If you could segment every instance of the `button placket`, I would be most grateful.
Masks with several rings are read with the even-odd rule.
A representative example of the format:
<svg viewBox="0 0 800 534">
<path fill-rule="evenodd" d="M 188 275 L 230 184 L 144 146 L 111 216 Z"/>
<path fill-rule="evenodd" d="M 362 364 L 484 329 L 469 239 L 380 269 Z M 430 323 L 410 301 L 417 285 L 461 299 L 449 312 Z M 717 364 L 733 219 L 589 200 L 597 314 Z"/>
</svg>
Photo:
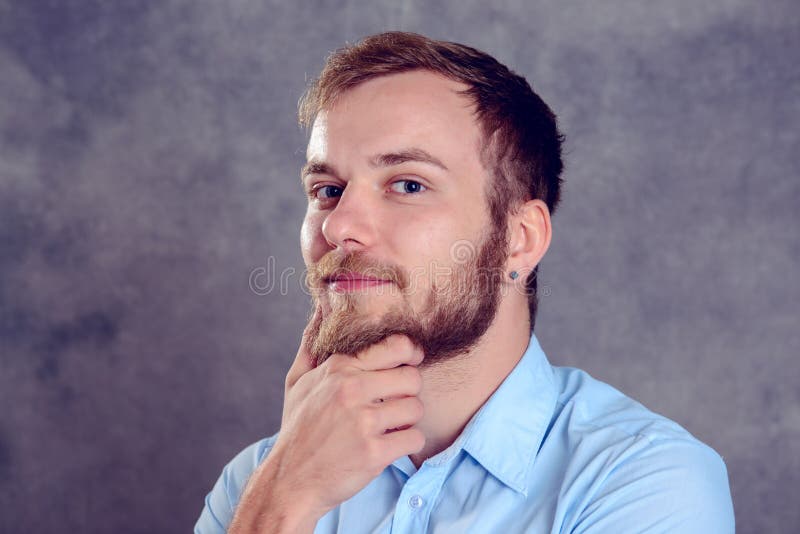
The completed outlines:
<svg viewBox="0 0 800 534">
<path fill-rule="evenodd" d="M 415 474 L 410 477 L 404 486 L 398 501 L 394 519 L 392 523 L 392 531 L 401 534 L 414 534 L 428 531 L 432 507 L 441 488 L 447 473 L 444 465 L 425 462 Z"/>
</svg>

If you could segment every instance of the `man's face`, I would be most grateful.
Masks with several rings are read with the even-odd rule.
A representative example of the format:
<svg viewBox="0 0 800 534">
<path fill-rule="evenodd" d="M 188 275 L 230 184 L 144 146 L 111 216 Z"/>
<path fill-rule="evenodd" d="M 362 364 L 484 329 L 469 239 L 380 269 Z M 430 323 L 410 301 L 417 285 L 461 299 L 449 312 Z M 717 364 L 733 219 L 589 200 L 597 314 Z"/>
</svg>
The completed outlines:
<svg viewBox="0 0 800 534">
<path fill-rule="evenodd" d="M 312 355 L 320 362 L 335 352 L 354 354 L 394 333 L 406 334 L 423 348 L 426 365 L 466 352 L 478 341 L 495 317 L 507 251 L 505 229 L 491 225 L 484 190 L 489 175 L 479 160 L 481 137 L 470 100 L 459 93 L 465 86 L 424 70 L 371 79 L 341 96 L 332 108 L 320 113 L 313 124 L 302 181 L 309 201 L 300 239 L 316 313 L 308 333 Z"/>
</svg>

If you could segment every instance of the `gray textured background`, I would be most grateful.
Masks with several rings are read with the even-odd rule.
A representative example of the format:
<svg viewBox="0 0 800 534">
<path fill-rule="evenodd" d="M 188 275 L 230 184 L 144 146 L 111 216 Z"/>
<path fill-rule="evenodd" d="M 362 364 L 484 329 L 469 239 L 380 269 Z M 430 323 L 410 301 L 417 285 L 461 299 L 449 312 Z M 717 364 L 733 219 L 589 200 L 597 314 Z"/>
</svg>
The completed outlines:
<svg viewBox="0 0 800 534">
<path fill-rule="evenodd" d="M 387 29 L 410 29 L 482 48 L 527 77 L 559 115 L 568 140 L 565 200 L 555 219 L 554 243 L 542 266 L 543 294 L 537 333 L 554 363 L 580 366 L 682 424 L 721 453 L 728 464 L 740 532 L 790 532 L 800 527 L 800 337 L 798 120 L 800 116 L 800 8 L 796 0 L 767 2 L 734 0 L 477 2 L 358 2 L 0 0 L 0 429 L 0 530 L 38 532 L 177 532 L 189 530 L 223 464 L 243 446 L 278 429 L 284 373 L 294 355 L 308 305 L 295 272 L 286 287 L 261 296 L 249 288 L 250 273 L 274 259 L 275 273 L 302 266 L 297 238 L 305 204 L 297 181 L 305 137 L 294 123 L 296 99 L 330 50 L 366 34 Z"/>
</svg>

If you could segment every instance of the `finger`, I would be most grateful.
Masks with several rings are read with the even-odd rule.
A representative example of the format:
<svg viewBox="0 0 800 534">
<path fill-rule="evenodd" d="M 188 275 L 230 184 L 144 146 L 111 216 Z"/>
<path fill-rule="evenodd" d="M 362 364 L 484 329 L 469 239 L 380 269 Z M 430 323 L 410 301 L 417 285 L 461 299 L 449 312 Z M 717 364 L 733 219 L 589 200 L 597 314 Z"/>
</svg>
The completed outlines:
<svg viewBox="0 0 800 534">
<path fill-rule="evenodd" d="M 322 315 L 319 306 L 317 306 L 312 317 L 304 330 L 298 350 L 295 359 L 286 376 L 286 385 L 289 387 L 293 386 L 303 375 L 315 368 L 316 364 L 309 350 L 309 333 L 313 330 L 318 328 L 319 324 L 322 320 Z"/>
<path fill-rule="evenodd" d="M 391 458 L 390 463 L 403 456 L 420 452 L 425 444 L 425 438 L 423 433 L 415 426 L 410 428 L 385 434 L 381 436 L 387 456 Z"/>
<path fill-rule="evenodd" d="M 379 343 L 373 345 L 357 354 L 354 360 L 362 370 L 376 370 L 391 369 L 403 365 L 419 365 L 422 361 L 424 356 L 421 348 L 414 344 L 407 336 L 397 334 L 388 337 Z"/>
<path fill-rule="evenodd" d="M 424 414 L 424 408 L 422 402 L 416 397 L 404 397 L 404 398 L 388 400 L 379 405 L 376 409 L 378 413 L 378 427 L 381 432 L 388 430 L 392 430 L 400 427 L 413 425 L 419 422 Z"/>
<path fill-rule="evenodd" d="M 375 401 L 379 399 L 388 399 L 398 397 L 413 396 L 417 396 L 420 392 L 422 388 L 422 379 L 419 370 L 415 367 L 408 365 L 402 365 L 392 369 L 372 371 L 368 373 L 368 379 L 364 380 L 362 386 L 365 398 L 371 401 Z"/>
</svg>

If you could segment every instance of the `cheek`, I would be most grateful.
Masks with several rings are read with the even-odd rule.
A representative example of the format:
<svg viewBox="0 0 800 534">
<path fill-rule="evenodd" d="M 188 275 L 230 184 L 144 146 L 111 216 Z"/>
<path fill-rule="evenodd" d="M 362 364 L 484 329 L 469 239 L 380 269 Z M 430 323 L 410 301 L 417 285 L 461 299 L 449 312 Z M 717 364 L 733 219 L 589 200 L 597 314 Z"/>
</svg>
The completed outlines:
<svg viewBox="0 0 800 534">
<path fill-rule="evenodd" d="M 454 242 L 464 238 L 466 234 L 462 229 L 455 226 L 452 219 L 446 219 L 437 218 L 433 219 L 428 219 L 427 223 L 423 226 L 414 230 L 409 229 L 415 237 L 412 244 L 417 255 L 424 258 L 429 261 L 434 260 L 438 262 L 449 259 L 449 251 Z"/>
<path fill-rule="evenodd" d="M 322 223 L 324 219 L 318 214 L 311 214 L 307 213 L 302 225 L 300 238 L 302 254 L 307 265 L 315 262 L 325 253 L 325 242 L 322 233 Z"/>
<path fill-rule="evenodd" d="M 452 267 L 451 250 L 469 236 L 459 228 L 454 227 L 452 219 L 428 218 L 425 224 L 419 227 L 410 224 L 402 225 L 402 232 L 403 238 L 395 240 L 396 245 L 402 248 L 397 251 L 399 257 L 403 258 L 405 266 L 417 280 L 417 284 L 421 287 L 428 287 L 433 281 L 448 274 Z"/>
</svg>

